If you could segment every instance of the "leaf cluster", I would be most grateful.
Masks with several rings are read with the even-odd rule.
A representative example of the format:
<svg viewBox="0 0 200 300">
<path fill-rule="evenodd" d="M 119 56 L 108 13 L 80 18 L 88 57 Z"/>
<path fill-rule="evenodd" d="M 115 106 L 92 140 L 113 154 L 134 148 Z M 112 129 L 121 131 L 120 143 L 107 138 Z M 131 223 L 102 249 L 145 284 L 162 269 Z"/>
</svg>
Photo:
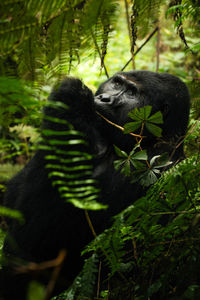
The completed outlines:
<svg viewBox="0 0 200 300">
<path fill-rule="evenodd" d="M 151 115 L 152 107 L 150 106 L 145 106 L 141 108 L 136 108 L 131 111 L 128 115 L 134 121 L 128 123 L 124 125 L 124 134 L 132 133 L 140 129 L 140 140 L 136 137 L 137 144 L 136 145 L 129 154 L 115 146 L 115 150 L 116 154 L 121 158 L 114 161 L 114 165 L 115 169 L 120 171 L 123 174 L 130 177 L 132 183 L 137 182 L 144 186 L 148 186 L 155 183 L 157 179 L 160 174 L 162 168 L 166 167 L 171 163 L 168 161 L 168 157 L 165 153 L 153 157 L 148 161 L 147 151 L 142 149 L 142 141 L 144 137 L 142 136 L 145 128 L 152 134 L 158 137 L 161 137 L 162 128 L 154 124 L 163 124 L 163 120 L 162 113 L 159 111 Z"/>
<path fill-rule="evenodd" d="M 130 295 L 134 295 L 134 299 L 146 299 L 150 297 L 153 299 L 189 299 L 195 299 L 200 289 L 200 285 L 192 283 L 199 278 L 198 277 L 200 262 L 199 258 L 200 242 L 199 236 L 200 230 L 199 223 L 200 201 L 200 181 L 199 177 L 200 167 L 200 162 L 199 157 L 195 156 L 183 161 L 162 175 L 160 179 L 149 189 L 146 195 L 138 200 L 132 205 L 115 217 L 115 221 L 113 226 L 95 239 L 88 247 L 87 251 L 96 251 L 102 253 L 106 265 L 109 265 L 109 288 L 105 290 L 109 295 L 109 299 L 116 299 L 123 300 L 126 294 L 126 299 L 132 299 Z M 130 283 L 132 287 L 131 294 L 130 293 Z M 119 274 L 121 274 L 119 282 Z M 87 297 L 87 293 L 83 296 Z"/>
</svg>

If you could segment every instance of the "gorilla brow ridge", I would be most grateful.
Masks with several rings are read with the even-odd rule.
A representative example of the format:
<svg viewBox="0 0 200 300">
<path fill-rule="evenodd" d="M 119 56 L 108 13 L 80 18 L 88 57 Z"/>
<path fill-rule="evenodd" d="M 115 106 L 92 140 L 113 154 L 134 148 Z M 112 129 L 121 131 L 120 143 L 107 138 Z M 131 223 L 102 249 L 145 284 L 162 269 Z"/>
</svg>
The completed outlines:
<svg viewBox="0 0 200 300">
<path fill-rule="evenodd" d="M 139 85 L 138 82 L 130 77 L 123 74 L 124 75 L 121 74 L 117 74 L 116 77 L 127 81 L 136 88 L 138 89 Z"/>
</svg>

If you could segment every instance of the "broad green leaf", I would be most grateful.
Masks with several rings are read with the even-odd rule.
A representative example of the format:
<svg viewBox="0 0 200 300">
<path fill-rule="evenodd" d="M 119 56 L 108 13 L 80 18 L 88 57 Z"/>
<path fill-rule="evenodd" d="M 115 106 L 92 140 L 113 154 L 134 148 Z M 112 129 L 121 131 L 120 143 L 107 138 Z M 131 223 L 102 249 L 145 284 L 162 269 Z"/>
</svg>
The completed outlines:
<svg viewBox="0 0 200 300">
<path fill-rule="evenodd" d="M 142 126 L 142 120 L 139 121 L 127 123 L 124 125 L 124 133 L 126 134 L 132 132 L 134 132 Z"/>
<path fill-rule="evenodd" d="M 148 158 L 146 150 L 142 150 L 138 152 L 133 154 L 131 157 L 131 159 L 138 160 L 147 160 Z"/>
<path fill-rule="evenodd" d="M 130 160 L 132 164 L 135 168 L 136 170 L 140 170 L 141 172 L 141 169 L 143 173 L 144 171 L 146 168 L 146 167 L 143 162 L 139 161 L 140 160 L 131 159 Z M 132 172 L 135 173 L 135 172 L 136 171 Z"/>
<path fill-rule="evenodd" d="M 158 157 L 159 159 L 161 155 L 157 155 L 153 157 L 152 157 L 150 161 L 150 166 L 152 167 L 155 163 L 157 159 L 158 161 Z"/>
<path fill-rule="evenodd" d="M 161 112 L 159 111 L 157 112 L 148 118 L 148 122 L 149 121 L 153 123 L 159 124 L 163 124 L 163 116 Z"/>
<path fill-rule="evenodd" d="M 126 158 L 128 157 L 128 154 L 124 151 L 123 151 L 120 149 L 115 145 L 114 144 L 114 148 L 116 153 L 119 157 Z"/>
<path fill-rule="evenodd" d="M 150 115 L 152 110 L 152 106 L 143 106 L 145 107 L 141 108 L 140 109 L 141 114 L 143 114 L 143 119 L 146 120 L 148 119 Z"/>
<path fill-rule="evenodd" d="M 140 183 L 144 186 L 150 186 L 150 185 L 155 183 L 157 180 L 158 179 L 153 170 L 149 169 L 148 169 L 141 178 L 140 181 Z"/>
<path fill-rule="evenodd" d="M 130 160 L 126 160 L 124 163 L 124 164 L 121 171 L 123 175 L 124 174 L 126 176 L 130 176 L 131 172 L 130 167 Z"/>
<path fill-rule="evenodd" d="M 150 132 L 154 135 L 158 137 L 161 137 L 162 136 L 161 132 L 162 134 L 162 129 L 156 125 L 147 122 L 146 124 L 145 122 L 145 125 L 149 132 Z"/>
<path fill-rule="evenodd" d="M 121 160 L 123 159 L 119 160 L 115 160 L 114 162 L 114 166 L 116 170 L 119 170 L 123 165 L 125 161 L 126 160 Z"/>
<path fill-rule="evenodd" d="M 136 121 L 140 121 L 141 120 L 140 116 L 140 112 L 139 112 L 138 108 L 134 108 L 133 110 L 128 113 L 128 116 L 132 119 Z"/>
<path fill-rule="evenodd" d="M 157 169 L 168 166 L 169 165 L 173 163 L 170 161 L 169 160 L 168 154 L 166 153 L 161 154 L 163 155 L 158 155 L 153 157 L 150 161 L 150 165 L 154 167 L 154 169 L 157 168 Z"/>
</svg>

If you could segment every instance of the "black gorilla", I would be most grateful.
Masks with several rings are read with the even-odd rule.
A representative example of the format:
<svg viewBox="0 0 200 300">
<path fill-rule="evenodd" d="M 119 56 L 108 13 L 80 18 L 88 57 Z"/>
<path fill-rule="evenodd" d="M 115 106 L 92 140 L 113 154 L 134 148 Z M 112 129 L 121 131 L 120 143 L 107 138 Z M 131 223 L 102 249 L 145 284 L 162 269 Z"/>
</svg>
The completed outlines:
<svg viewBox="0 0 200 300">
<path fill-rule="evenodd" d="M 143 148 L 147 150 L 149 158 L 162 153 L 166 151 L 174 162 L 184 158 L 182 142 L 176 149 L 177 145 L 184 136 L 187 128 L 189 111 L 189 95 L 186 85 L 176 77 L 168 74 L 161 74 L 145 71 L 119 72 L 101 85 L 93 98 L 92 92 L 77 79 L 68 78 L 62 82 L 60 86 L 51 93 L 50 100 L 63 102 L 69 106 L 69 110 L 62 109 L 58 112 L 52 107 L 46 107 L 45 114 L 67 120 L 72 123 L 75 129 L 83 132 L 88 142 L 87 148 L 83 150 L 94 155 L 93 164 L 93 178 L 97 179 L 101 192 L 99 201 L 109 206 L 107 210 L 89 212 L 94 228 L 97 234 L 101 233 L 105 228 L 111 225 L 112 217 L 141 196 L 144 191 L 139 184 L 131 184 L 128 179 L 114 169 L 113 162 L 116 158 L 113 144 L 126 151 L 131 150 L 136 142 L 132 136 L 123 134 L 120 130 L 109 124 L 96 113 L 96 111 L 112 121 L 122 126 L 130 120 L 127 115 L 133 108 L 148 105 L 152 105 L 152 112 L 161 111 L 164 119 L 162 140 L 148 134 L 143 144 Z M 17 258 L 20 262 L 41 262 L 56 258 L 60 249 L 67 249 L 67 255 L 61 276 L 63 276 L 65 289 L 70 284 L 81 269 L 83 264 L 83 259 L 80 254 L 86 244 L 92 240 L 93 236 L 85 217 L 84 211 L 61 199 L 56 188 L 52 187 L 51 181 L 48 177 L 48 170 L 44 168 L 46 163 L 43 150 L 39 150 L 22 171 L 15 176 L 9 183 L 5 197 L 5 205 L 11 208 L 19 210 L 23 213 L 26 221 L 24 225 L 20 225 L 16 220 L 8 220 L 8 233 L 4 245 L 5 264 L 3 274 L 4 295 L 5 299 L 14 299 L 17 295 L 22 300 L 26 289 L 26 284 L 29 280 L 28 275 L 18 274 L 12 270 Z M 61 124 L 55 129 L 55 123 L 44 119 L 43 128 L 51 128 L 55 130 L 64 130 L 66 126 Z"/>
</svg>

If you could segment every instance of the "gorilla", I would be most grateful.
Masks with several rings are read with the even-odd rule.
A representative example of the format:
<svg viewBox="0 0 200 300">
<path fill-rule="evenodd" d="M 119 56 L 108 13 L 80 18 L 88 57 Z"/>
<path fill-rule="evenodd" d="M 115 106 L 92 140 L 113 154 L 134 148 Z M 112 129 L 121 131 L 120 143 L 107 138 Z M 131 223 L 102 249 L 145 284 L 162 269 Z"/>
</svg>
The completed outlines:
<svg viewBox="0 0 200 300">
<path fill-rule="evenodd" d="M 131 183 L 129 179 L 114 168 L 113 162 L 117 157 L 113 144 L 127 152 L 132 150 L 136 142 L 135 138 L 128 134 L 124 133 L 101 117 L 102 115 L 109 120 L 121 126 L 130 121 L 128 114 L 131 110 L 148 105 L 152 105 L 152 114 L 160 110 L 163 115 L 162 138 L 158 138 L 147 132 L 143 133 L 146 137 L 142 143 L 142 147 L 147 150 L 149 160 L 156 155 L 166 152 L 173 164 L 184 158 L 182 142 L 188 125 L 190 99 L 187 87 L 179 78 L 165 73 L 157 73 L 146 71 L 131 71 L 118 73 L 100 85 L 95 95 L 78 79 L 72 78 L 64 79 L 59 86 L 54 89 L 49 98 L 51 102 L 60 102 L 66 104 L 70 109 L 61 108 L 57 109 L 52 106 L 47 106 L 44 111 L 43 129 L 64 131 L 66 126 L 64 122 L 56 123 L 50 118 L 57 118 L 70 122 L 75 130 L 82 132 L 88 145 L 72 145 L 74 151 L 85 151 L 93 156 L 92 162 L 93 168 L 90 177 L 97 181 L 97 185 L 100 190 L 99 202 L 108 206 L 107 210 L 89 211 L 89 215 L 94 229 L 97 235 L 102 232 L 112 224 L 112 217 L 131 204 L 145 193 L 144 188 L 137 183 Z M 82 268 L 84 259 L 80 254 L 83 249 L 94 237 L 86 219 L 84 210 L 78 208 L 61 198 L 57 188 L 52 185 L 52 181 L 48 175 L 49 171 L 46 167 L 45 150 L 39 148 L 35 155 L 30 161 L 8 184 L 4 200 L 4 206 L 21 211 L 26 222 L 22 224 L 13 219 L 7 219 L 8 229 L 3 248 L 3 265 L 2 286 L 4 299 L 26 299 L 27 287 L 30 280 L 36 276 L 37 280 L 48 283 L 50 279 L 49 274 L 34 274 L 30 272 L 16 272 L 16 266 L 24 266 L 29 262 L 39 263 L 55 259 L 62 248 L 67 252 L 55 293 L 69 286 Z M 65 150 L 68 146 L 64 138 L 60 137 L 60 149 Z"/>
</svg>

